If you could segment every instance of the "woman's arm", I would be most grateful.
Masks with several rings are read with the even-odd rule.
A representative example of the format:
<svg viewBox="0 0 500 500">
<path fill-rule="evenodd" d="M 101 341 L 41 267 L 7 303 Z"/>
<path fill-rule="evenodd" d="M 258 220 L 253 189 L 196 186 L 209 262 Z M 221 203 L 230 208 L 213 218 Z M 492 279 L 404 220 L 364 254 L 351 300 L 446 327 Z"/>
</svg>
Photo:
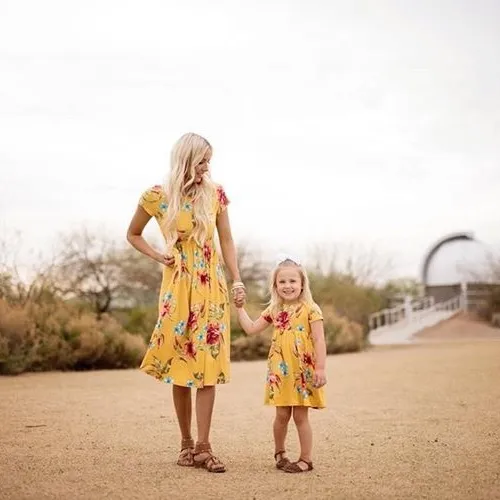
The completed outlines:
<svg viewBox="0 0 500 500">
<path fill-rule="evenodd" d="M 165 256 L 153 249 L 146 241 L 143 237 L 142 233 L 146 225 L 152 217 L 140 206 L 138 206 L 134 215 L 132 218 L 127 231 L 127 240 L 133 247 L 145 255 L 162 264 L 169 266 L 173 265 L 174 261 L 174 256 Z"/>
<path fill-rule="evenodd" d="M 232 236 L 228 212 L 227 208 L 219 213 L 217 217 L 216 222 L 223 259 L 229 272 L 232 283 L 238 286 L 233 290 L 233 298 L 236 306 L 241 307 L 245 300 L 246 295 L 244 286 L 241 282 L 240 274 L 237 261 L 237 255 L 235 245 Z"/>
<path fill-rule="evenodd" d="M 251 320 L 249 316 L 244 307 L 237 308 L 238 320 L 241 326 L 245 333 L 249 335 L 261 333 L 263 331 L 270 325 L 261 315 L 256 321 Z"/>
<path fill-rule="evenodd" d="M 228 269 L 232 281 L 240 281 L 241 279 L 238 267 L 236 250 L 232 235 L 227 208 L 218 214 L 216 221 L 223 259 Z"/>
<path fill-rule="evenodd" d="M 315 362 L 316 362 L 314 378 L 314 384 L 316 387 L 320 387 L 326 384 L 325 363 L 326 365 L 326 345 L 324 333 L 324 327 L 323 320 L 317 320 L 310 323 L 312 336 L 313 338 L 315 353 Z"/>
</svg>

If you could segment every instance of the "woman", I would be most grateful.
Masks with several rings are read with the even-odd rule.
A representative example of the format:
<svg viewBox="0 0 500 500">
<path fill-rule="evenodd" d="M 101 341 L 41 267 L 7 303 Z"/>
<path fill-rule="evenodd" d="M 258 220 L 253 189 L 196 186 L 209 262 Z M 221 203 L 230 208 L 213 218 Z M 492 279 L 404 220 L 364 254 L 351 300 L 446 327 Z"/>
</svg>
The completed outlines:
<svg viewBox="0 0 500 500">
<path fill-rule="evenodd" d="M 178 465 L 202 467 L 211 472 L 225 472 L 226 468 L 212 453 L 209 437 L 215 394 L 215 385 L 229 382 L 230 322 L 230 311 L 226 281 L 214 242 L 214 233 L 217 228 L 223 258 L 233 282 L 231 290 L 235 304 L 242 305 L 245 299 L 245 288 L 240 279 L 234 242 L 232 238 L 227 208 L 228 200 L 222 187 L 211 182 L 208 170 L 213 150 L 207 140 L 197 134 L 189 133 L 182 136 L 174 146 L 171 155 L 171 173 L 164 187 L 156 186 L 144 192 L 128 229 L 127 240 L 139 251 L 164 265 L 159 304 L 159 316 L 140 369 L 158 379 L 173 385 L 173 399 L 182 439 Z M 166 253 L 162 254 L 153 249 L 142 237 L 142 231 L 152 216 L 156 218 L 166 241 Z M 197 442 L 195 446 L 191 433 L 191 387 L 197 388 L 196 398 Z"/>
</svg>

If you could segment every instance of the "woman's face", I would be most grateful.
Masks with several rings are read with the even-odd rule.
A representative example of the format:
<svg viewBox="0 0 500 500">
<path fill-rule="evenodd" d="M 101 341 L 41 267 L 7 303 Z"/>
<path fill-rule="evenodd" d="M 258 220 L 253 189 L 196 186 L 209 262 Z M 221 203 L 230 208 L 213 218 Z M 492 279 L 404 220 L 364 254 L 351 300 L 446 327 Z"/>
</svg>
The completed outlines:
<svg viewBox="0 0 500 500">
<path fill-rule="evenodd" d="M 195 183 L 200 184 L 203 180 L 204 175 L 209 171 L 211 156 L 211 152 L 209 148 L 203 158 L 195 167 Z"/>
</svg>

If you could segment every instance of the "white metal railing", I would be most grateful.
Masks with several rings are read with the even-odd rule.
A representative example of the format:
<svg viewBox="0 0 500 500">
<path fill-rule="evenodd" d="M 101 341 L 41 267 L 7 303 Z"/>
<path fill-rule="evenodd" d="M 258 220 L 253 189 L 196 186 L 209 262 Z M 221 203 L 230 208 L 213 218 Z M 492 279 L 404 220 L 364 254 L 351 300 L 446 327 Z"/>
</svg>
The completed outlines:
<svg viewBox="0 0 500 500">
<path fill-rule="evenodd" d="M 465 300 L 463 294 L 439 303 L 435 303 L 434 298 L 430 296 L 421 297 L 416 299 L 406 298 L 403 304 L 391 308 L 387 308 L 369 315 L 369 325 L 370 331 L 372 331 L 387 327 L 400 323 L 410 324 L 408 323 L 418 322 L 430 313 L 438 311 L 454 311 L 465 308 Z"/>
<path fill-rule="evenodd" d="M 425 297 L 414 299 L 411 301 L 411 305 L 412 311 L 424 310 L 427 309 L 432 308 L 435 302 L 434 297 L 430 296 L 425 296 Z"/>
<path fill-rule="evenodd" d="M 369 326 L 370 330 L 374 330 L 397 323 L 401 321 L 405 318 L 405 305 L 400 305 L 393 308 L 387 308 L 371 314 L 369 317 Z"/>
<path fill-rule="evenodd" d="M 463 308 L 463 299 L 462 295 L 458 295 L 458 296 L 452 298 L 446 301 L 438 303 L 435 306 L 435 310 L 438 311 L 455 311 Z"/>
</svg>

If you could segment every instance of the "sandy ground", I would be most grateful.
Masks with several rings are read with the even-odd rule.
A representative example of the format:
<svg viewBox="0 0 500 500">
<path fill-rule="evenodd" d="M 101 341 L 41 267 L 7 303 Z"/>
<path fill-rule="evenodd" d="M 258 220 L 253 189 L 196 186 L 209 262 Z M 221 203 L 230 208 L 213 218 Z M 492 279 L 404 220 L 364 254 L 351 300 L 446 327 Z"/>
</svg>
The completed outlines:
<svg viewBox="0 0 500 500">
<path fill-rule="evenodd" d="M 418 341 L 446 341 L 451 340 L 456 341 L 479 340 L 491 340 L 500 339 L 500 328 L 496 328 L 484 323 L 476 321 L 474 317 L 468 316 L 464 314 L 459 314 L 451 320 L 442 322 L 436 326 L 427 328 L 420 332 L 416 335 Z"/>
<path fill-rule="evenodd" d="M 316 443 L 313 473 L 288 475 L 273 469 L 271 427 L 273 409 L 262 406 L 265 362 L 233 363 L 233 382 L 219 389 L 212 438 L 217 454 L 227 462 L 228 473 L 219 475 L 175 466 L 179 441 L 168 387 L 134 370 L 81 373 L 49 373 L 0 378 L 0 499 L 198 499 L 327 499 L 500 499 L 500 342 L 485 333 L 485 327 L 460 318 L 423 333 L 434 342 L 396 348 L 378 348 L 359 353 L 328 358 L 329 383 L 327 390 L 329 409 L 311 413 Z M 291 425 L 289 450 L 297 454 L 297 438 Z M 460 337 L 461 341 L 438 341 L 440 327 L 444 339 Z"/>
</svg>

